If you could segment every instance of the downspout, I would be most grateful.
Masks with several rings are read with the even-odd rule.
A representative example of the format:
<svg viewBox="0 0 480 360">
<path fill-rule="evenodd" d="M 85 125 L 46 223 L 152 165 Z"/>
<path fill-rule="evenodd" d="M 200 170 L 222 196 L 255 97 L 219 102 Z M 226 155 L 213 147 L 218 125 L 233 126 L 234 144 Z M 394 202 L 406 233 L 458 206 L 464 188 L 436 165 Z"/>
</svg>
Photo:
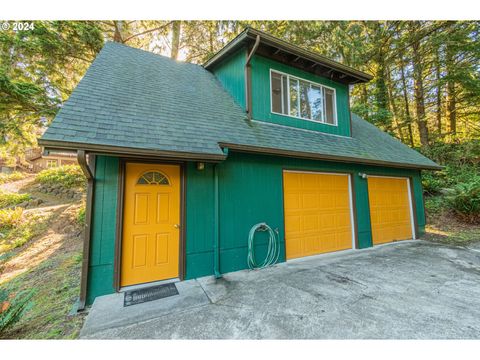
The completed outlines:
<svg viewBox="0 0 480 360">
<path fill-rule="evenodd" d="M 214 166 L 214 275 L 216 279 L 221 278 L 222 276 L 220 270 L 220 247 L 219 224 L 219 189 L 218 166 L 218 162 Z M 226 147 L 222 150 L 227 157 L 228 155 L 228 148 Z"/>
<path fill-rule="evenodd" d="M 245 82 L 245 110 L 247 114 L 249 121 L 252 117 L 251 110 L 252 106 L 251 91 L 251 69 L 250 62 L 253 56 L 257 50 L 260 43 L 260 35 L 257 35 L 254 45 L 247 57 L 244 70 Z"/>
<path fill-rule="evenodd" d="M 77 311 L 84 310 L 86 305 L 87 286 L 88 278 L 89 259 L 90 251 L 91 229 L 92 209 L 95 175 L 95 156 L 90 154 L 89 156 L 90 164 L 87 160 L 87 153 L 83 150 L 77 150 L 77 160 L 87 180 L 86 206 L 85 213 L 85 229 L 83 247 L 83 254 L 81 278 L 79 303 Z"/>
</svg>

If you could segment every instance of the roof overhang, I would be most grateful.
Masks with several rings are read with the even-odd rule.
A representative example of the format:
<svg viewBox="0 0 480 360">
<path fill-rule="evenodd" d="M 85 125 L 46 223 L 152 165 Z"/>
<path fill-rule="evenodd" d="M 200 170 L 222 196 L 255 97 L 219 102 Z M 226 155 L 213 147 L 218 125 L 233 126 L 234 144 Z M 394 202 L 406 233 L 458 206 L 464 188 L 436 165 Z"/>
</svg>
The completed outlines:
<svg viewBox="0 0 480 360">
<path fill-rule="evenodd" d="M 187 160 L 213 162 L 218 162 L 226 159 L 226 155 L 220 154 L 197 153 L 174 151 L 167 151 L 151 149 L 135 148 L 108 145 L 68 142 L 39 139 L 39 145 L 43 146 L 46 151 L 76 151 L 81 150 L 90 153 L 100 154 L 123 157 L 143 157 L 176 160 Z"/>
<path fill-rule="evenodd" d="M 307 159 L 340 162 L 345 163 L 366 164 L 364 165 L 382 166 L 396 168 L 423 170 L 440 170 L 444 167 L 438 166 L 433 166 L 413 164 L 384 161 L 379 160 L 341 156 L 332 155 L 317 153 L 304 152 L 287 150 L 261 147 L 255 147 L 247 145 L 243 145 L 227 143 L 220 143 L 220 147 L 227 147 L 231 150 L 241 152 L 263 154 Z"/>
<path fill-rule="evenodd" d="M 342 83 L 347 84 L 364 83 L 369 81 L 374 77 L 369 74 L 355 69 L 335 61 L 311 51 L 306 50 L 264 32 L 251 28 L 247 28 L 212 57 L 203 64 L 204 68 L 209 69 L 213 68 L 234 52 L 243 47 L 252 48 L 257 36 L 260 36 L 260 44 L 255 54 L 260 55 L 314 74 L 320 76 Z"/>
<path fill-rule="evenodd" d="M 39 145 L 44 146 L 45 151 L 76 151 L 81 150 L 90 153 L 131 158 L 146 157 L 154 159 L 164 159 L 184 161 L 188 160 L 193 161 L 220 162 L 227 159 L 227 154 L 210 154 L 170 151 L 155 150 L 136 148 L 131 148 L 114 146 L 54 141 L 39 139 Z M 440 170 L 444 167 L 403 163 L 351 157 L 340 156 L 317 153 L 294 151 L 290 150 L 269 148 L 221 142 L 218 145 L 222 148 L 227 148 L 234 151 L 250 153 L 291 157 L 307 159 L 351 163 L 398 168 L 424 170 Z"/>
</svg>

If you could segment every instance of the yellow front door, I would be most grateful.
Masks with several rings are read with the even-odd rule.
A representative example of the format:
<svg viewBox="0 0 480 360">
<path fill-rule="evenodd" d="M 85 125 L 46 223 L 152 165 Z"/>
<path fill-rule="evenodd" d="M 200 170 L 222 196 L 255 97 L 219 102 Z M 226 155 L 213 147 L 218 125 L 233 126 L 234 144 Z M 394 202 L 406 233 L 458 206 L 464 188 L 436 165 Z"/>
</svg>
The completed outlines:
<svg viewBox="0 0 480 360">
<path fill-rule="evenodd" d="M 121 268 L 121 286 L 125 286 L 179 277 L 180 216 L 180 169 L 178 165 L 143 164 L 135 163 L 126 163 L 125 180 L 124 205 Z"/>
<path fill-rule="evenodd" d="M 286 257 L 289 259 L 352 248 L 352 230 L 349 179 L 349 175 L 299 172 L 289 172 L 285 171 L 283 176 L 284 182 L 285 239 L 286 247 Z"/>
<path fill-rule="evenodd" d="M 373 244 L 380 244 L 400 240 L 413 239 L 408 179 L 404 178 L 368 177 L 368 189 L 371 223 Z"/>
</svg>

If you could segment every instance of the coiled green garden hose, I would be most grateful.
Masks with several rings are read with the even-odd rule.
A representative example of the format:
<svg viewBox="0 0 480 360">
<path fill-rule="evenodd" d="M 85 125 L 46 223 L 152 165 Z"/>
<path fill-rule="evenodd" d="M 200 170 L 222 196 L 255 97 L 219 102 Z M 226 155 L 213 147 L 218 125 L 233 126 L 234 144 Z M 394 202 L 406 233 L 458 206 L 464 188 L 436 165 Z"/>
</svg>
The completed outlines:
<svg viewBox="0 0 480 360">
<path fill-rule="evenodd" d="M 274 230 L 269 226 L 265 223 L 258 223 L 252 227 L 249 233 L 248 240 L 248 265 L 250 269 L 261 269 L 275 264 L 278 260 L 280 252 L 279 240 Z M 264 261 L 258 265 L 255 259 L 254 244 L 254 239 L 256 231 L 268 231 L 269 235 L 267 254 Z"/>
</svg>

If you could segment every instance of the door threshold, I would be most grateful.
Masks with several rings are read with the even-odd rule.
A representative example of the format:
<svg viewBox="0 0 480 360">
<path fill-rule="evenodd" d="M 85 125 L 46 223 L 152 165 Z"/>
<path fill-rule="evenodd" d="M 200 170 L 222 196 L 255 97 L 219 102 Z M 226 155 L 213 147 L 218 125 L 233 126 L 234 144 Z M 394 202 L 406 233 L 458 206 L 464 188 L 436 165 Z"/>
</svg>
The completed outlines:
<svg viewBox="0 0 480 360">
<path fill-rule="evenodd" d="M 172 283 L 180 282 L 180 278 L 170 278 L 172 279 L 168 279 L 151 282 L 139 284 L 131 285 L 123 287 L 120 288 L 118 292 L 123 292 L 128 291 L 137 290 L 150 287 Z"/>
</svg>

